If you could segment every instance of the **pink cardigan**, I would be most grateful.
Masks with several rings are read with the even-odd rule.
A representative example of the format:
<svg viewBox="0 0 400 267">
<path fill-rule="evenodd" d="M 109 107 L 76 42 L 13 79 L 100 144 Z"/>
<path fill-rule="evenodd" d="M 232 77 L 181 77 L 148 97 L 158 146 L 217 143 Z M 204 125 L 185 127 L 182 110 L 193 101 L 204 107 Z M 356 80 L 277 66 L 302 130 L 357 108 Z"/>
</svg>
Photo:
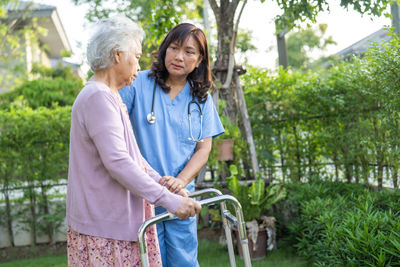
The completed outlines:
<svg viewBox="0 0 400 267">
<path fill-rule="evenodd" d="M 128 241 L 137 241 L 137 232 L 144 219 L 144 199 L 155 205 L 164 207 L 172 213 L 176 211 L 183 197 L 172 193 L 158 183 L 160 175 L 151 168 L 141 155 L 131 128 L 130 122 L 123 105 L 115 94 L 105 85 L 99 82 L 89 81 L 79 94 L 74 103 L 71 117 L 70 150 L 67 195 L 67 224 L 77 232 L 89 235 Z M 147 174 L 142 169 L 147 169 Z"/>
</svg>

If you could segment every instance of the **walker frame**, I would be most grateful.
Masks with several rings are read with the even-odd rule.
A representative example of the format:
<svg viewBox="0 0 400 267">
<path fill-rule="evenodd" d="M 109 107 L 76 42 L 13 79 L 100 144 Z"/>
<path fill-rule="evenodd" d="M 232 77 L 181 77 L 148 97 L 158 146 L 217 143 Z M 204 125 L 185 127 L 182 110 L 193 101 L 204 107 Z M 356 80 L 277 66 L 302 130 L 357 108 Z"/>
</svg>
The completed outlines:
<svg viewBox="0 0 400 267">
<path fill-rule="evenodd" d="M 231 225 L 233 224 L 237 226 L 243 253 L 243 258 L 245 267 L 251 267 L 251 261 L 248 246 L 248 242 L 244 218 L 241 205 L 235 197 L 228 195 L 223 195 L 219 190 L 212 188 L 192 192 L 189 196 L 194 197 L 210 194 L 215 196 L 207 199 L 200 200 L 199 203 L 203 206 L 220 203 L 221 212 L 221 216 L 226 237 L 230 262 L 230 267 L 236 267 L 235 257 L 233 247 Z M 138 231 L 138 243 L 143 267 L 148 267 L 149 265 L 148 258 L 146 252 L 145 231 L 150 226 L 161 221 L 175 217 L 172 213 L 166 212 L 147 220 L 142 224 Z M 226 206 L 226 202 L 230 203 L 234 206 L 236 217 L 230 213 Z"/>
</svg>

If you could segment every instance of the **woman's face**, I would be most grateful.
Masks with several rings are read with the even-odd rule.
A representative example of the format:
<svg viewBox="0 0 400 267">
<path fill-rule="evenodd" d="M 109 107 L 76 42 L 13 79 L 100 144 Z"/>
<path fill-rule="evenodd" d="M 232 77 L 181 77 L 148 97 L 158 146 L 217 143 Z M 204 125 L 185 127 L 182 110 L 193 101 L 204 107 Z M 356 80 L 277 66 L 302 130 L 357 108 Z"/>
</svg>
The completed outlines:
<svg viewBox="0 0 400 267">
<path fill-rule="evenodd" d="M 119 74 L 121 80 L 123 81 L 124 85 L 130 85 L 137 76 L 140 69 L 139 60 L 142 54 L 142 49 L 140 44 L 139 44 L 136 52 L 118 52 L 120 53 L 119 58 L 119 64 L 117 73 Z"/>
<path fill-rule="evenodd" d="M 193 71 L 195 67 L 198 67 L 202 59 L 197 42 L 193 38 L 192 36 L 189 36 L 182 45 L 179 45 L 178 42 L 172 42 L 168 47 L 166 51 L 165 62 L 165 66 L 168 72 L 170 78 L 186 78 Z"/>
</svg>

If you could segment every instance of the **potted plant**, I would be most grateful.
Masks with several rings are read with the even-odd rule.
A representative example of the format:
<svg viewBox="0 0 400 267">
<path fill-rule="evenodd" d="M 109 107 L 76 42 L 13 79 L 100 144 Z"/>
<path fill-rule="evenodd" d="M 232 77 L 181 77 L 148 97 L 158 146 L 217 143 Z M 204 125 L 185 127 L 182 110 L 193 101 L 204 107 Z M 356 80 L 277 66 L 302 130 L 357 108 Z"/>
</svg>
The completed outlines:
<svg viewBox="0 0 400 267">
<path fill-rule="evenodd" d="M 274 217 L 267 217 L 266 213 L 271 209 L 273 205 L 286 197 L 286 191 L 282 184 L 276 184 L 266 185 L 265 181 L 259 176 L 250 185 L 245 181 L 241 184 L 237 177 L 238 172 L 235 165 L 231 165 L 230 168 L 231 176 L 227 180 L 227 185 L 232 195 L 241 203 L 249 241 L 249 248 L 251 259 L 260 259 L 265 257 L 267 248 L 267 243 L 269 244 L 275 241 Z M 238 242 L 238 250 L 240 255 L 242 256 L 240 242 Z"/>
<path fill-rule="evenodd" d="M 239 166 L 241 162 L 241 158 L 243 158 L 246 152 L 247 146 L 246 140 L 242 137 L 241 132 L 238 126 L 230 121 L 228 117 L 221 115 L 220 118 L 225 130 L 224 134 L 213 140 L 212 149 L 207 163 L 211 176 L 211 180 L 216 183 L 220 180 L 224 179 L 229 176 L 229 166 L 232 164 Z M 242 169 L 238 169 L 239 173 L 243 173 L 245 171 Z"/>
<path fill-rule="evenodd" d="M 217 157 L 218 161 L 233 161 L 234 159 L 234 144 L 236 140 L 242 139 L 241 134 L 239 127 L 235 124 L 231 122 L 229 118 L 221 114 L 220 118 L 221 122 L 224 126 L 225 132 L 220 138 L 216 139 L 215 144 L 215 149 L 217 152 Z"/>
</svg>

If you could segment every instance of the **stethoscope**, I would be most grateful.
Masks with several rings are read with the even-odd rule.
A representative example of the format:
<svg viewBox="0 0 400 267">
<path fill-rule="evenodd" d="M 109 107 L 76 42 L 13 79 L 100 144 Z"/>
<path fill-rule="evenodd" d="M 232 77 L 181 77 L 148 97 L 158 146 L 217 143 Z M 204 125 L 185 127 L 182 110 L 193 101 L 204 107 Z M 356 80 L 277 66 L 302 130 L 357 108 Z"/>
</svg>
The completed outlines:
<svg viewBox="0 0 400 267">
<path fill-rule="evenodd" d="M 193 97 L 191 101 L 189 102 L 188 107 L 188 116 L 189 126 L 190 136 L 188 139 L 189 141 L 198 142 L 204 142 L 204 139 L 202 139 L 202 133 L 203 115 L 202 110 L 200 104 L 196 101 L 194 97 Z M 200 133 L 198 138 L 197 139 L 193 137 L 191 121 L 191 110 L 190 108 L 192 104 L 194 104 L 198 107 L 200 114 Z M 155 96 L 156 90 L 156 82 L 155 80 L 154 84 L 152 100 L 152 104 L 151 111 L 147 116 L 147 120 L 149 124 L 154 124 L 156 121 L 156 117 L 154 111 Z"/>
</svg>

